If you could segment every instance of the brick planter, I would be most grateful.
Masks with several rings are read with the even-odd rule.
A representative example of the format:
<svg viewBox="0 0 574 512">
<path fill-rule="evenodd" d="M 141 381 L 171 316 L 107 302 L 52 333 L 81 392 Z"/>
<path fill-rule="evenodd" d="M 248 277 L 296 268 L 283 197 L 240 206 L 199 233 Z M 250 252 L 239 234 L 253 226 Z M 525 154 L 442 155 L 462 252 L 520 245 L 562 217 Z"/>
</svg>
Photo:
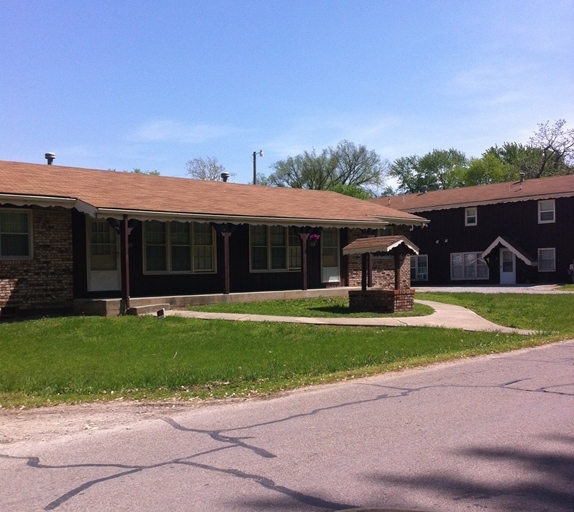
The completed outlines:
<svg viewBox="0 0 574 512">
<path fill-rule="evenodd" d="M 414 295 L 415 291 L 411 289 L 395 290 L 370 289 L 365 291 L 349 291 L 349 303 L 351 311 L 361 311 L 390 313 L 406 311 L 412 311 L 414 307 Z"/>
</svg>

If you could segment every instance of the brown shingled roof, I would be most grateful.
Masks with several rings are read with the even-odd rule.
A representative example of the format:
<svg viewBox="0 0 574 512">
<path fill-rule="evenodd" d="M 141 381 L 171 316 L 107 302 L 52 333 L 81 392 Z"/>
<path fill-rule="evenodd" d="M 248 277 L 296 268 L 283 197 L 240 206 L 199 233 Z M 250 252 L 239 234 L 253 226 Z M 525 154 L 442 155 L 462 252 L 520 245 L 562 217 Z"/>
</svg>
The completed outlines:
<svg viewBox="0 0 574 512">
<path fill-rule="evenodd" d="M 382 252 L 387 252 L 401 245 L 405 245 L 409 249 L 417 255 L 419 252 L 419 248 L 413 243 L 405 237 L 396 235 L 397 236 L 370 237 L 357 239 L 342 249 L 344 255 L 353 254 L 358 254 Z"/>
<path fill-rule="evenodd" d="M 202 218 L 209 221 L 265 223 L 337 226 L 381 226 L 387 224 L 424 224 L 426 219 L 381 205 L 332 192 L 257 186 L 111 171 L 106 171 L 47 165 L 0 161 L 0 203 L 27 204 L 57 204 L 56 198 L 69 199 L 74 203 L 68 205 L 95 215 L 119 218 L 126 213 L 132 218 L 154 218 L 163 219 L 179 217 Z"/>
<path fill-rule="evenodd" d="M 503 202 L 510 202 L 574 196 L 574 175 L 568 175 L 534 179 L 528 179 L 523 182 L 508 182 L 434 191 L 425 193 L 411 194 L 378 198 L 371 201 L 406 212 L 422 212 L 434 210 L 493 204 Z"/>
</svg>

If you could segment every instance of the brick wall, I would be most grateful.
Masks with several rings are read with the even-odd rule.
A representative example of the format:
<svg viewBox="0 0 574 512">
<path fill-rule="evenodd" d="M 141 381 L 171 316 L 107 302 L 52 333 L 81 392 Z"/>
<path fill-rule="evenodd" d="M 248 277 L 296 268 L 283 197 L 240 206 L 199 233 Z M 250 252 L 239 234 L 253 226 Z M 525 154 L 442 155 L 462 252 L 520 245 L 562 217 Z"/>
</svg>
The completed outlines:
<svg viewBox="0 0 574 512">
<path fill-rule="evenodd" d="M 388 258 L 373 258 L 373 266 L 372 275 L 373 287 L 381 288 L 387 290 L 393 290 L 395 287 L 394 257 L 391 253 Z M 361 271 L 362 259 L 361 255 L 348 255 L 348 286 L 361 286 L 361 282 L 362 276 Z M 400 256 L 400 289 L 410 289 L 410 254 L 404 254 Z M 350 230 L 349 235 L 349 243 L 362 236 L 359 230 Z"/>
<path fill-rule="evenodd" d="M 349 291 L 349 306 L 351 311 L 361 311 L 385 313 L 391 313 L 407 311 L 412 311 L 414 307 L 414 290 L 392 290 L 371 289 L 364 291 L 353 290 Z"/>
<path fill-rule="evenodd" d="M 0 308 L 25 310 L 44 309 L 71 308 L 73 301 L 73 262 L 71 210 L 60 208 L 49 208 L 34 207 L 22 209 L 32 212 L 32 230 L 33 258 L 28 260 L 0 260 Z"/>
</svg>

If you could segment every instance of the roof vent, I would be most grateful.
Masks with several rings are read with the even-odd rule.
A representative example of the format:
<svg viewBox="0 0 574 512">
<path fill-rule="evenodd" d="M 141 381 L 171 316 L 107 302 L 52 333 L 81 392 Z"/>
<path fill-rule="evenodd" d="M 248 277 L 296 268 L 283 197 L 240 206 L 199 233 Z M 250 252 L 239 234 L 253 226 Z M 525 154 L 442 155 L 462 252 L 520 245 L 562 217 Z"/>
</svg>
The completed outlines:
<svg viewBox="0 0 574 512">
<path fill-rule="evenodd" d="M 428 189 L 427 185 L 423 185 L 420 190 L 422 194 L 426 194 L 428 190 Z"/>
<path fill-rule="evenodd" d="M 525 180 L 525 172 L 520 172 L 520 183 L 523 183 Z"/>
<path fill-rule="evenodd" d="M 221 177 L 223 181 L 223 182 L 227 182 L 230 175 L 229 172 L 223 172 L 221 173 Z"/>
<path fill-rule="evenodd" d="M 46 153 L 45 154 L 45 159 L 47 160 L 47 164 L 50 165 L 52 165 L 56 155 L 52 152 L 48 152 Z"/>
</svg>

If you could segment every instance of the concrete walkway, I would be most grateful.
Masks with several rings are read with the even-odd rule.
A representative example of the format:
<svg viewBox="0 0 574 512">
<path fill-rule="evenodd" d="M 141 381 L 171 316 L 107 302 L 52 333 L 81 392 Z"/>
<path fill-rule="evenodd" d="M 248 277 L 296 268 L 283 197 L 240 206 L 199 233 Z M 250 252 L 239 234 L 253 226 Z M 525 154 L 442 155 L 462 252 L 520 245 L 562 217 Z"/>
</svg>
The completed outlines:
<svg viewBox="0 0 574 512">
<path fill-rule="evenodd" d="M 366 318 L 316 318 L 227 313 L 212 313 L 195 311 L 173 310 L 166 311 L 165 315 L 209 320 L 216 319 L 234 321 L 248 321 L 294 323 L 301 324 L 349 326 L 384 326 L 395 327 L 408 326 L 454 328 L 470 331 L 493 331 L 505 333 L 516 333 L 526 335 L 535 333 L 532 331 L 510 328 L 495 324 L 481 317 L 475 313 L 463 307 L 431 301 L 421 300 L 415 300 L 415 302 L 432 307 L 435 313 L 427 316 L 414 317 L 382 318 L 378 317 Z"/>
</svg>

